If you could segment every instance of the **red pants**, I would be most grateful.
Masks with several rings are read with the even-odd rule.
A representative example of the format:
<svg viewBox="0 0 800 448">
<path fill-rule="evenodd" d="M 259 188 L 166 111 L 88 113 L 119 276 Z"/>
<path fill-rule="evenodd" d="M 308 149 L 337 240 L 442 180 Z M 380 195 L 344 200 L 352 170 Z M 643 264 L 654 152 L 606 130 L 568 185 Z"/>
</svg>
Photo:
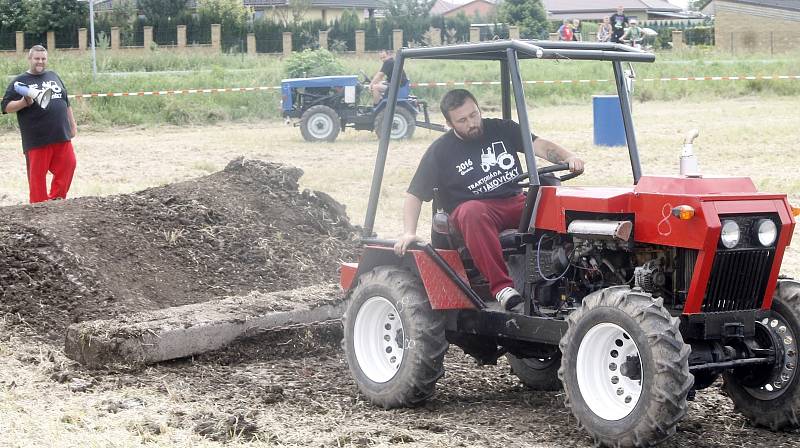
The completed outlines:
<svg viewBox="0 0 800 448">
<path fill-rule="evenodd" d="M 454 226 L 461 234 L 477 268 L 489 281 L 491 293 L 495 295 L 505 287 L 513 287 L 514 283 L 508 274 L 508 270 L 502 255 L 502 250 L 498 236 L 501 231 L 518 227 L 525 202 L 525 196 L 521 194 L 513 197 L 498 199 L 473 200 L 462 203 L 449 215 Z"/>
<path fill-rule="evenodd" d="M 30 149 L 26 153 L 26 161 L 29 187 L 30 203 L 35 203 L 57 198 L 64 199 L 70 187 L 76 165 L 76 160 L 71 142 L 65 141 Z M 47 172 L 52 172 L 53 176 L 49 195 L 47 191 Z"/>
</svg>

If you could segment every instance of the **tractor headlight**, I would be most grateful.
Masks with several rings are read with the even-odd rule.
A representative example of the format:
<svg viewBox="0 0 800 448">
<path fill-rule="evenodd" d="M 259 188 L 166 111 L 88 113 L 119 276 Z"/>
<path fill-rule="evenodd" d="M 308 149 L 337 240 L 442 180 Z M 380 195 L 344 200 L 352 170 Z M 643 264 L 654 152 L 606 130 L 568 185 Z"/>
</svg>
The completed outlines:
<svg viewBox="0 0 800 448">
<path fill-rule="evenodd" d="M 740 227 L 735 221 L 731 220 L 724 220 L 722 223 L 722 228 L 721 232 L 720 239 L 724 247 L 731 249 L 737 246 L 740 240 Z"/>
<path fill-rule="evenodd" d="M 773 220 L 767 219 L 762 219 L 758 221 L 756 228 L 757 230 L 757 236 L 759 243 L 763 246 L 771 246 L 775 241 L 777 237 L 777 227 Z"/>
</svg>

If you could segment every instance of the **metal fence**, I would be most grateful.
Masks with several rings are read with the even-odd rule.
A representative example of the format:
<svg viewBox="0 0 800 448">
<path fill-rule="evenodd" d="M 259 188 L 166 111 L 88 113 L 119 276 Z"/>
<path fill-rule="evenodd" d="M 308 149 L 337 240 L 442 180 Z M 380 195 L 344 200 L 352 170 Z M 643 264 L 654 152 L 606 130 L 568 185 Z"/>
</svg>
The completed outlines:
<svg viewBox="0 0 800 448">
<path fill-rule="evenodd" d="M 16 34 L 15 30 L 11 30 L 0 27 L 0 50 L 16 50 Z"/>
<path fill-rule="evenodd" d="M 30 48 L 34 45 L 38 45 L 47 46 L 47 33 L 38 33 L 24 32 L 24 48 Z"/>
</svg>

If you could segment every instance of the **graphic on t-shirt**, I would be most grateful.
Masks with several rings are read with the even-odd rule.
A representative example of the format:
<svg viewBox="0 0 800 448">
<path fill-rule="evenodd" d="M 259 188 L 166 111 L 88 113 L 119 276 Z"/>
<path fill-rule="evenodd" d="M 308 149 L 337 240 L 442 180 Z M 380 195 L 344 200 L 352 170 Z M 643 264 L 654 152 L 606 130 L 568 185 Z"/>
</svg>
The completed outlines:
<svg viewBox="0 0 800 448">
<path fill-rule="evenodd" d="M 483 149 L 481 155 L 481 167 L 484 172 L 488 172 L 494 166 L 499 165 L 502 169 L 507 170 L 514 166 L 514 159 L 512 155 L 508 153 L 502 140 L 497 142 L 493 142 L 492 145 Z M 498 157 L 497 153 L 497 149 L 501 149 Z"/>
<path fill-rule="evenodd" d="M 42 84 L 42 88 L 40 89 L 44 90 L 48 88 L 52 89 L 53 93 L 52 98 L 61 98 L 62 96 L 61 94 L 62 90 L 61 88 L 56 81 L 43 81 Z"/>
<path fill-rule="evenodd" d="M 474 167 L 472 159 L 468 159 L 458 164 L 457 167 L 456 167 L 460 175 L 463 176 L 472 171 Z"/>
</svg>

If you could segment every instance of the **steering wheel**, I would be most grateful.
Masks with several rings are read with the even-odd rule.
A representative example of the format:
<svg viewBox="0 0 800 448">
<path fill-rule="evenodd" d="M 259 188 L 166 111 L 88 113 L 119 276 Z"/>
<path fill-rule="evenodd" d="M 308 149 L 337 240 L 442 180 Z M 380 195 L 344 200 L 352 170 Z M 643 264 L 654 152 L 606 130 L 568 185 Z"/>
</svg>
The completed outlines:
<svg viewBox="0 0 800 448">
<path fill-rule="evenodd" d="M 359 73 L 364 77 L 364 82 L 368 84 L 371 83 L 371 78 L 361 69 L 359 69 Z"/>
<path fill-rule="evenodd" d="M 565 171 L 569 171 L 569 164 L 555 164 L 544 167 L 537 169 L 538 176 L 539 175 L 556 172 Z M 571 172 L 562 176 L 555 176 L 562 182 L 579 176 L 584 172 Z M 512 181 L 513 182 L 517 183 L 524 180 L 529 178 L 529 173 L 525 172 L 515 177 Z"/>
</svg>

